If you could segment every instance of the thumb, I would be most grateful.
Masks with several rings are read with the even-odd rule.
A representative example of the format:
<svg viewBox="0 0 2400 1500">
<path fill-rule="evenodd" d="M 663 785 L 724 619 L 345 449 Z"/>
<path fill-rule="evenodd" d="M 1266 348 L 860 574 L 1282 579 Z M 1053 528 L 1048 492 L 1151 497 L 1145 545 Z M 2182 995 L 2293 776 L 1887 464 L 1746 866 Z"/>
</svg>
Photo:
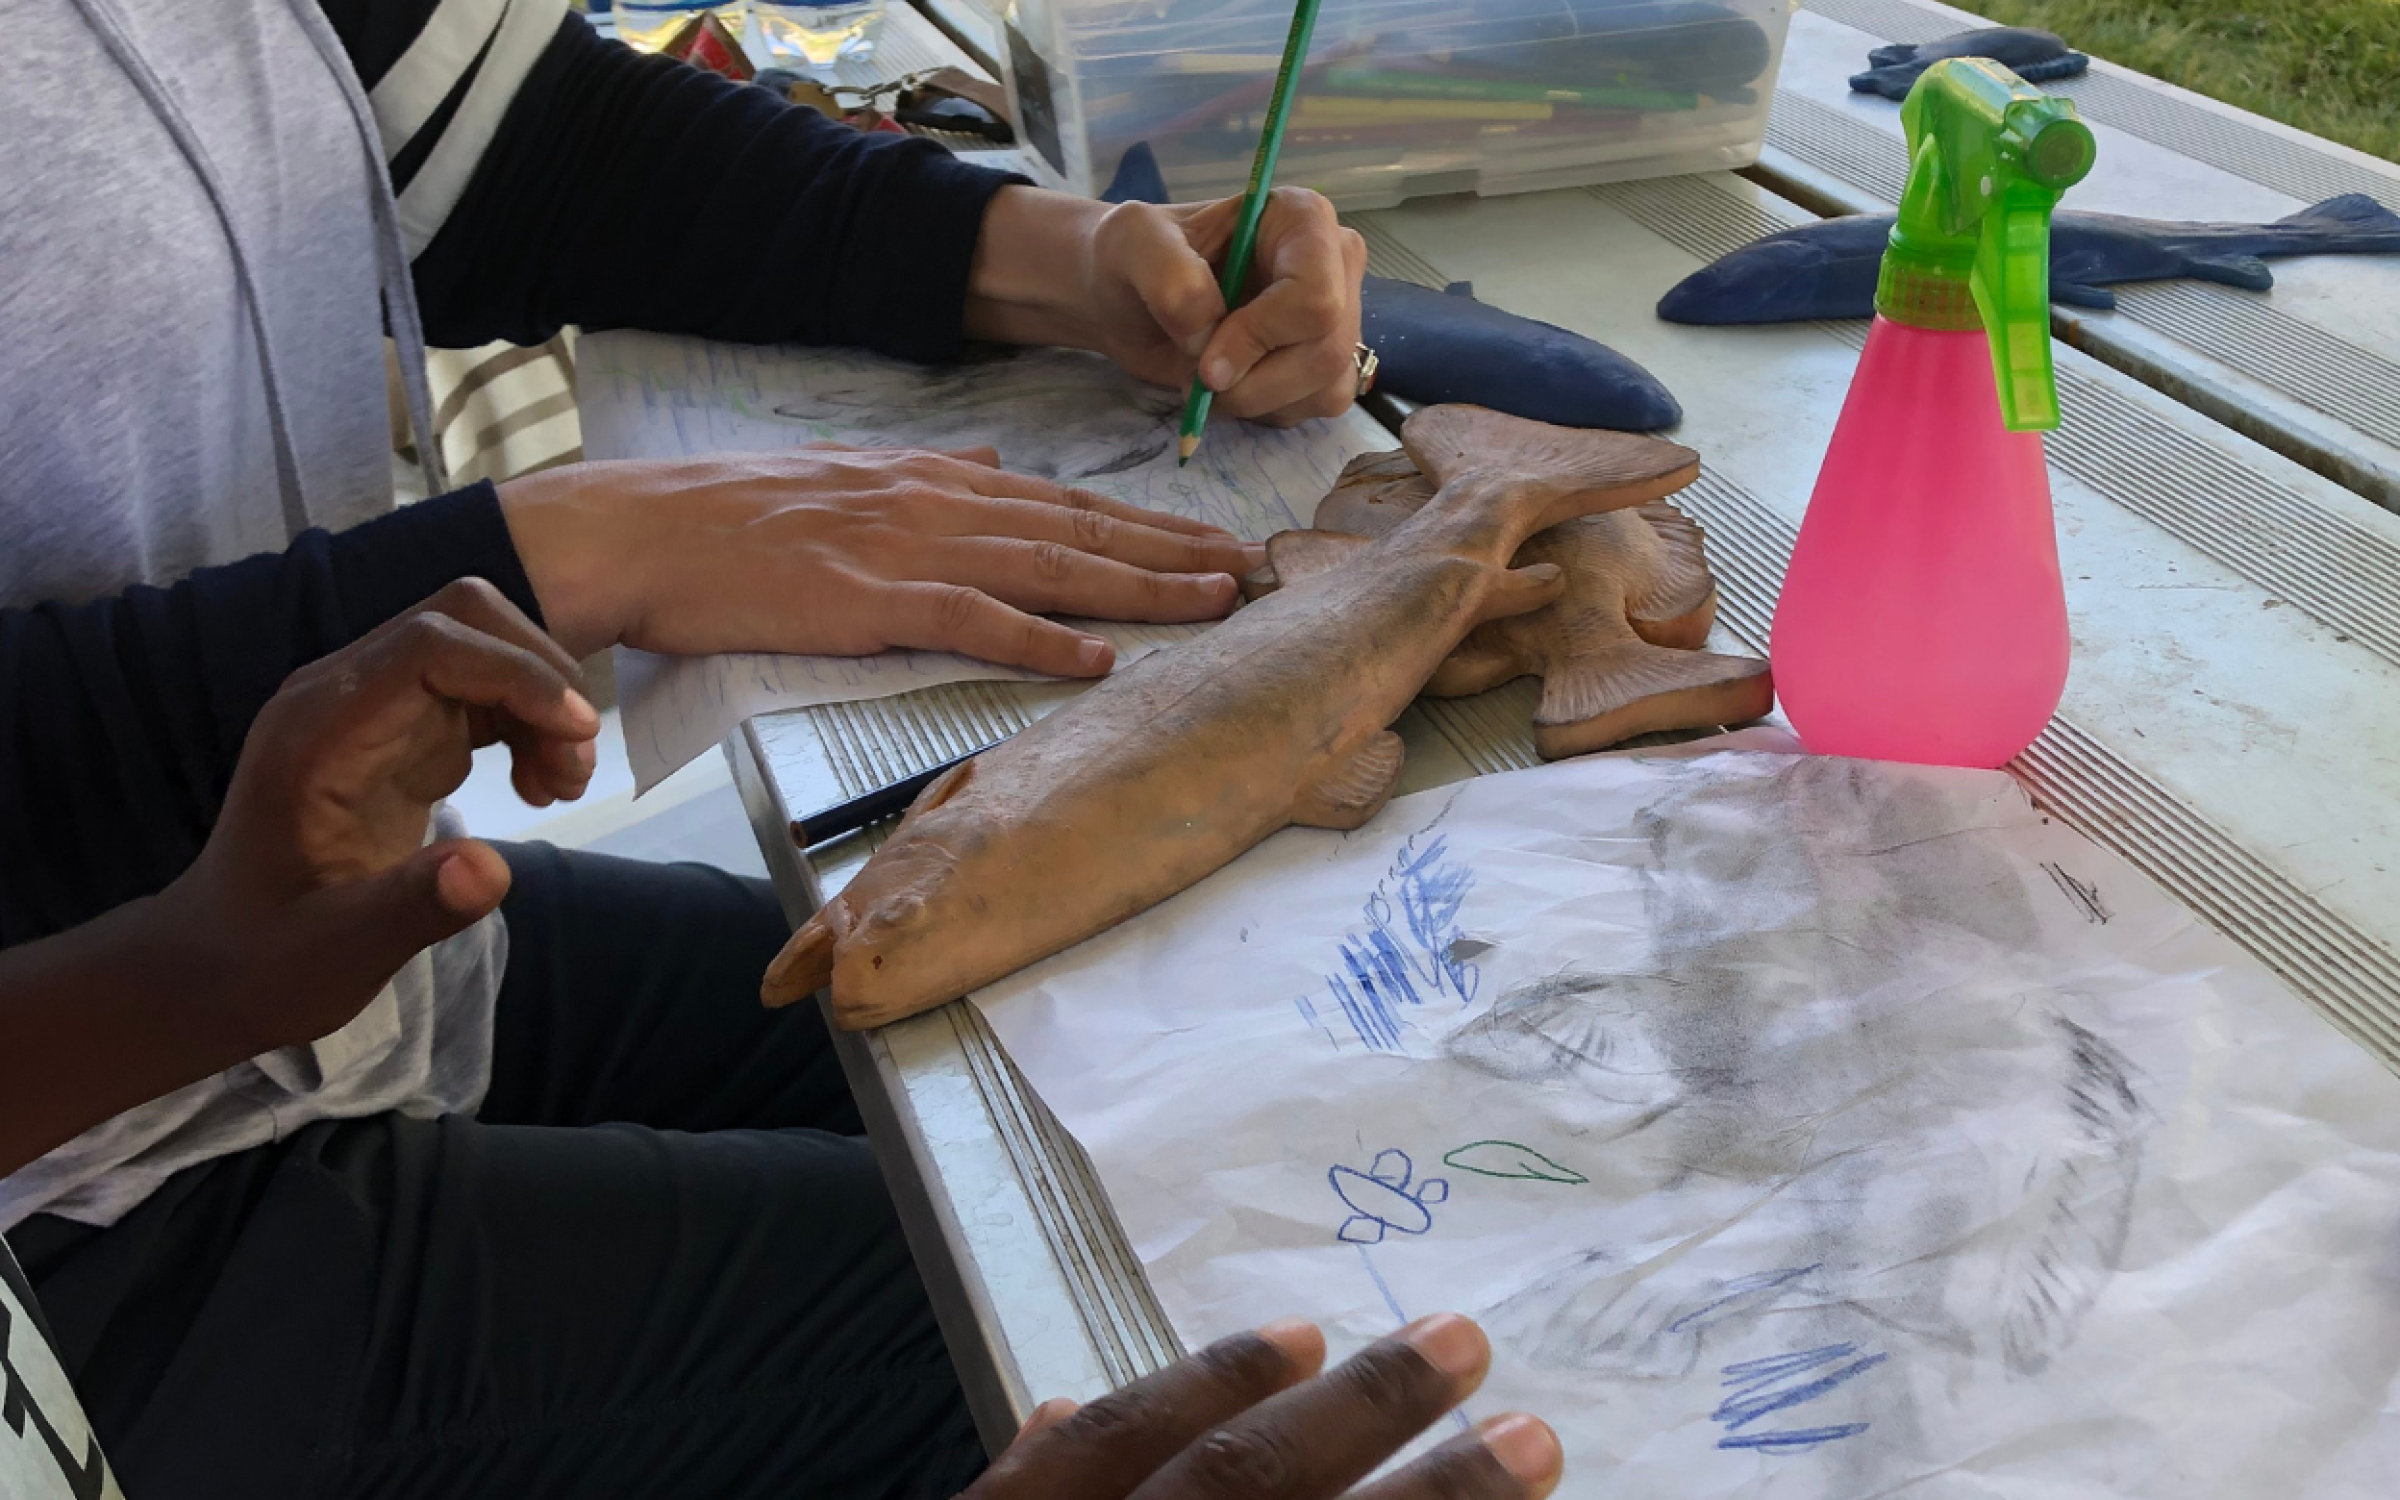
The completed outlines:
<svg viewBox="0 0 2400 1500">
<path fill-rule="evenodd" d="M 510 871 L 498 852 L 479 840 L 460 838 L 432 843 L 375 875 L 320 891 L 309 899 L 321 960 L 344 979 L 371 991 L 379 989 L 417 953 L 466 929 L 497 908 L 510 886 Z"/>
<path fill-rule="evenodd" d="M 1126 220 L 1115 248 L 1125 281 L 1167 339 L 1186 356 L 1197 359 L 1226 310 L 1215 270 L 1187 236 L 1187 228 L 1164 211 L 1153 209 Z"/>
</svg>

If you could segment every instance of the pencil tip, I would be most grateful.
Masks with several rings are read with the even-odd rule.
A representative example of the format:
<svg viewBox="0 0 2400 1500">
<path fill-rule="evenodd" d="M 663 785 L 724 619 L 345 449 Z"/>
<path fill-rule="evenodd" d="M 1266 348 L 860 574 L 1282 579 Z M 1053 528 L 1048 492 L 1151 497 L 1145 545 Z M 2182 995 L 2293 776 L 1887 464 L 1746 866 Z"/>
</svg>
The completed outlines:
<svg viewBox="0 0 2400 1500">
<path fill-rule="evenodd" d="M 1196 435 L 1180 437 L 1179 444 L 1178 468 L 1185 466 L 1196 451 L 1200 443 L 1200 438 Z"/>
</svg>

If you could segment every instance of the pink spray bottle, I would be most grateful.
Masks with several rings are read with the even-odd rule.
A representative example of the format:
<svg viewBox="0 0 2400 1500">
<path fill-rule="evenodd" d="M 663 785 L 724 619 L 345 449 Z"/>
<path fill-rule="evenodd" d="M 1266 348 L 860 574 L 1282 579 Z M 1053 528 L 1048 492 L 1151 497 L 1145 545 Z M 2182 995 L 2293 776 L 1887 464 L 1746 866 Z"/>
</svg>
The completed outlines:
<svg viewBox="0 0 2400 1500">
<path fill-rule="evenodd" d="M 2089 173 L 2096 146 L 2069 101 L 2045 97 L 1998 64 L 1976 58 L 1939 61 L 1920 77 L 1902 108 L 1913 167 L 1882 264 L 1873 325 L 1806 513 L 1774 623 L 1771 654 L 1778 695 L 1800 739 L 1815 753 L 1994 768 L 2032 744 L 2057 706 L 2066 681 L 2070 643 L 2040 431 L 2058 425 L 2047 303 L 2050 216 L 2061 192 Z"/>
</svg>

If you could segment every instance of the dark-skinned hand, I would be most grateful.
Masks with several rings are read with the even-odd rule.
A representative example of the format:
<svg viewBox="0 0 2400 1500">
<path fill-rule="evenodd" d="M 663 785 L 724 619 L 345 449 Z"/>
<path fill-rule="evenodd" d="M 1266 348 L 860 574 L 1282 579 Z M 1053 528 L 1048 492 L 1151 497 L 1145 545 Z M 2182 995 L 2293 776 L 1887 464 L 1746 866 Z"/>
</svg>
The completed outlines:
<svg viewBox="0 0 2400 1500">
<path fill-rule="evenodd" d="M 323 1038 L 353 1018 L 417 951 L 461 931 L 497 907 L 510 875 L 496 851 L 474 839 L 426 842 L 432 805 L 464 782 L 475 747 L 505 741 L 517 791 L 535 806 L 580 796 L 592 772 L 599 717 L 580 691 L 575 661 L 489 584 L 471 579 L 449 585 L 417 608 L 291 675 L 250 726 L 221 814 L 198 861 L 161 896 L 156 917 L 193 936 L 246 1055 Z"/>
<path fill-rule="evenodd" d="M 1361 1482 L 1473 1392 L 1489 1367 L 1489 1345 L 1479 1328 L 1463 1317 L 1443 1313 L 1419 1320 L 1326 1372 L 1323 1335 L 1311 1324 L 1289 1320 L 1226 1339 L 1087 1406 L 1048 1402 L 961 1500 L 1467 1500 L 1543 1500 L 1558 1482 L 1563 1456 L 1549 1427 L 1526 1414 L 1497 1415 L 1366 1484 Z"/>
</svg>

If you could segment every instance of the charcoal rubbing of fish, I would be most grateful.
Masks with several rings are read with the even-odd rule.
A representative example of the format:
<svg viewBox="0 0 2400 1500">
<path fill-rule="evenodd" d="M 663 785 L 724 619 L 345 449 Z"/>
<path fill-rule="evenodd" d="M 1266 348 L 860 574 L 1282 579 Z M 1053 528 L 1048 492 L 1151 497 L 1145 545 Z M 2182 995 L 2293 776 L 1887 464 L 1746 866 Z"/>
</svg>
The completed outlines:
<svg viewBox="0 0 2400 1500">
<path fill-rule="evenodd" d="M 2188 277 L 2260 292 L 2274 285 L 2264 259 L 2326 254 L 2400 254 L 2400 216 L 2367 195 L 2351 192 L 2267 224 L 2180 222 L 2071 211 L 2053 216 L 2050 297 L 2066 305 L 2108 310 L 2116 305 L 2110 285 Z M 1665 321 L 1707 325 L 1756 324 L 1863 317 L 1872 314 L 1878 271 L 1894 218 L 1893 214 L 1842 216 L 1781 231 L 1728 254 L 1681 281 L 1661 299 L 1656 312 Z"/>
<path fill-rule="evenodd" d="M 1421 405 L 1470 403 L 1558 426 L 1650 432 L 1679 424 L 1683 410 L 1664 384 L 1637 362 L 1583 335 L 1478 302 L 1464 281 L 1441 290 L 1370 275 L 1363 280 L 1361 339 L 1379 355 L 1378 389 Z M 1168 189 L 1149 143 L 1137 142 L 1125 152 L 1102 200 L 1164 203 Z"/>
<path fill-rule="evenodd" d="M 1877 94 L 1896 101 L 1904 99 L 1919 76 L 1936 61 L 1952 58 L 1981 58 L 1999 62 L 2029 83 L 2040 83 L 2080 74 L 2089 66 L 2088 56 L 2070 49 L 2058 34 L 2034 28 L 1998 27 L 1971 30 L 1922 44 L 1899 43 L 1876 48 L 1869 55 L 1870 70 L 1852 76 L 1848 84 L 1853 91 Z"/>
</svg>

